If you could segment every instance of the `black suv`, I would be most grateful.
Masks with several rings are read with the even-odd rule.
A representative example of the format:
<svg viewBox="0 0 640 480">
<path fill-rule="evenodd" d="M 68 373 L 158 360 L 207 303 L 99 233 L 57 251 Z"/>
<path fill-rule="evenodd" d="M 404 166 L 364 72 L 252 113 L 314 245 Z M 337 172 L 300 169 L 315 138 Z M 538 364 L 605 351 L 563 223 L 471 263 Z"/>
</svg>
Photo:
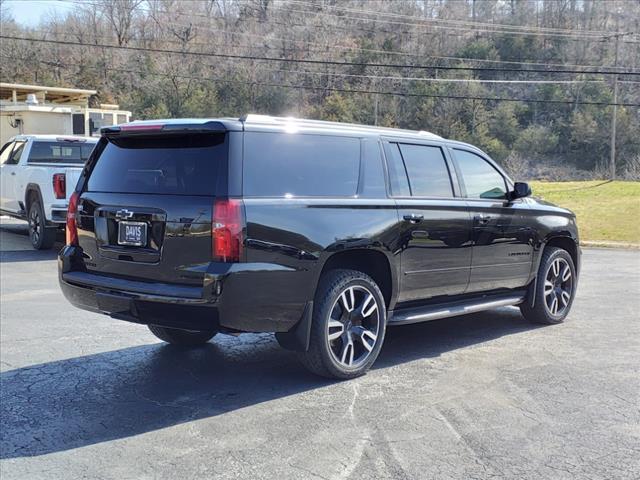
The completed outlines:
<svg viewBox="0 0 640 480">
<path fill-rule="evenodd" d="M 515 183 L 484 153 L 475 147 L 427 133 L 353 125 L 250 115 L 239 119 L 142 121 L 102 129 L 102 136 L 85 167 L 69 204 L 66 244 L 59 256 L 59 281 L 66 298 L 80 308 L 147 325 L 157 337 L 172 344 L 195 345 L 206 342 L 218 332 L 274 332 L 281 346 L 298 351 L 304 364 L 316 374 L 348 379 L 366 373 L 380 352 L 387 326 L 426 321 L 516 304 L 528 320 L 549 324 L 561 322 L 568 314 L 575 294 L 580 258 L 575 217 L 570 211 L 531 198 L 527 183 Z"/>
</svg>

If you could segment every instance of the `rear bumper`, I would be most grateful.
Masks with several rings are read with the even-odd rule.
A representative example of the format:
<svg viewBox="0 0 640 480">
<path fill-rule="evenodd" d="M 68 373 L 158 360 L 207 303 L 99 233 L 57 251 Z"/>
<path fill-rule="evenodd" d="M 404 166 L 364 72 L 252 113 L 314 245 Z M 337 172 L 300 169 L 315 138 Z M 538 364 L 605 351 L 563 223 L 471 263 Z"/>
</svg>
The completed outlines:
<svg viewBox="0 0 640 480">
<path fill-rule="evenodd" d="M 51 204 L 45 214 L 49 220 L 53 224 L 62 224 L 66 223 L 66 218 L 68 205 L 68 201 L 64 200 L 58 200 L 57 203 Z"/>
<path fill-rule="evenodd" d="M 65 209 L 52 209 L 50 218 L 51 223 L 60 224 L 65 224 L 66 222 L 66 218 L 67 210 Z"/>
<path fill-rule="evenodd" d="M 299 322 L 309 299 L 305 289 L 299 288 L 309 282 L 301 282 L 299 272 L 276 265 L 266 264 L 231 264 L 211 263 L 204 278 L 203 287 L 130 280 L 87 272 L 82 266 L 81 251 L 78 247 L 65 246 L 58 256 L 59 283 L 62 291 L 69 302 L 79 308 L 93 312 L 105 314 L 117 319 L 138 323 L 190 330 L 204 330 L 214 328 L 252 332 L 287 332 Z"/>
<path fill-rule="evenodd" d="M 102 289 L 74 284 L 64 279 L 64 275 L 60 276 L 60 285 L 64 295 L 70 303 L 79 308 L 93 312 L 105 314 L 117 319 L 144 324 L 151 324 L 166 327 L 193 330 L 206 330 L 219 327 L 217 308 L 205 305 L 185 302 L 181 299 L 163 298 Z"/>
</svg>

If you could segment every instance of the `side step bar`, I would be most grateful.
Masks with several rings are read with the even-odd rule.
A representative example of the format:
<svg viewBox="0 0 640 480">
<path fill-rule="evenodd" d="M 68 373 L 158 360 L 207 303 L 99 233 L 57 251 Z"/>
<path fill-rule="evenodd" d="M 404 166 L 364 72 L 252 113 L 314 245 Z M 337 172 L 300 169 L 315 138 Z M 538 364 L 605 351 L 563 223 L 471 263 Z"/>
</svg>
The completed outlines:
<svg viewBox="0 0 640 480">
<path fill-rule="evenodd" d="M 513 294 L 505 295 L 476 298 L 454 302 L 403 309 L 396 310 L 389 316 L 388 325 L 402 325 L 423 322 L 488 310 L 500 307 L 517 305 L 525 300 L 525 294 Z"/>
</svg>

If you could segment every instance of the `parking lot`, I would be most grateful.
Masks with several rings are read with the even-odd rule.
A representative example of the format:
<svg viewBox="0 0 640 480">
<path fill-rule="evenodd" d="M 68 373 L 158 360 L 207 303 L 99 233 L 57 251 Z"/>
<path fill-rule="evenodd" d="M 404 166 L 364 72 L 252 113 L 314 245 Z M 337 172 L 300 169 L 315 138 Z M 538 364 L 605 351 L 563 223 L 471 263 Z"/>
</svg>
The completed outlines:
<svg viewBox="0 0 640 480">
<path fill-rule="evenodd" d="M 569 319 L 562 325 L 543 327 L 529 325 L 514 308 L 392 329 L 374 369 L 363 378 L 345 382 L 324 381 L 306 372 L 292 353 L 280 349 L 271 335 L 218 336 L 208 345 L 188 351 L 161 344 L 143 327 L 78 310 L 67 303 L 57 287 L 55 252 L 31 251 L 22 224 L 4 221 L 0 228 L 2 301 L 0 331 L 1 432 L 0 475 L 3 480 L 50 478 L 265 478 L 354 479 L 541 478 L 636 479 L 640 477 L 640 251 L 585 250 L 579 292 Z"/>
</svg>

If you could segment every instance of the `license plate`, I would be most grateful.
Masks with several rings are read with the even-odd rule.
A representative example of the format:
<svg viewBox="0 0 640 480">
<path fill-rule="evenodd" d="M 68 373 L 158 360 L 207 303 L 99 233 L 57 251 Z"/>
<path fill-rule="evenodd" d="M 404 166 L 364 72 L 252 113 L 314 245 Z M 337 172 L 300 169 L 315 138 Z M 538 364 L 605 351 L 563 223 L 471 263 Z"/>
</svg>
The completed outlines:
<svg viewBox="0 0 640 480">
<path fill-rule="evenodd" d="M 132 246 L 145 246 L 147 242 L 147 224 L 143 222 L 120 221 L 118 224 L 118 244 Z"/>
</svg>

